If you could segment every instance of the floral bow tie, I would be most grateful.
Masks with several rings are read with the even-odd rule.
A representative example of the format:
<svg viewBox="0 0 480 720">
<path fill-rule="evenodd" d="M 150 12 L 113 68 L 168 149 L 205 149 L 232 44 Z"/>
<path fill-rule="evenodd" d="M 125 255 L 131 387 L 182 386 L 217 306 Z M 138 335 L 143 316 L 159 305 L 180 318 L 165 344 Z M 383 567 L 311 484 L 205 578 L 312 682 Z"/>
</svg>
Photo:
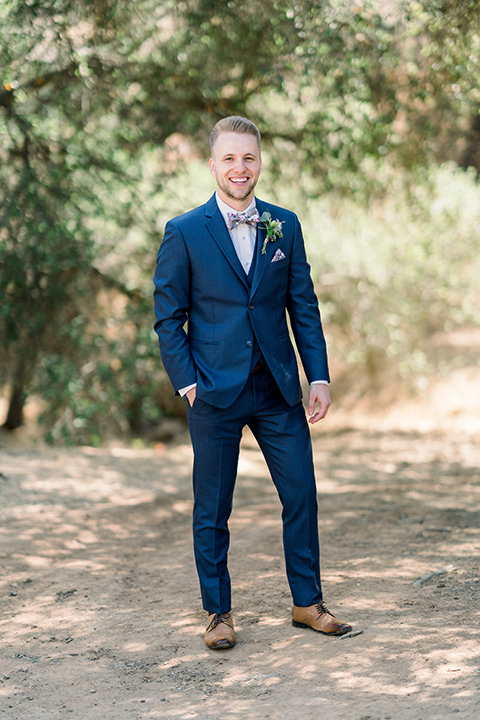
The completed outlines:
<svg viewBox="0 0 480 720">
<path fill-rule="evenodd" d="M 228 226 L 229 230 L 235 229 L 238 225 L 242 224 L 246 224 L 254 226 L 259 222 L 259 214 L 255 208 L 250 208 L 252 209 L 242 212 L 231 212 L 227 213 L 228 219 Z"/>
</svg>

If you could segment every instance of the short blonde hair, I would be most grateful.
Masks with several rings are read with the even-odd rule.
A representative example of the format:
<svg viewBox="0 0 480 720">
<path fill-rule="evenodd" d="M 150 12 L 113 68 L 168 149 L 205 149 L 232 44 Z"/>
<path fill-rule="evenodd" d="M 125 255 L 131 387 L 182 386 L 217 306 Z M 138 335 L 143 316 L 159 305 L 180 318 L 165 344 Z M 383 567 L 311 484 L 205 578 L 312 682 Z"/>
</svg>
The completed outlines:
<svg viewBox="0 0 480 720">
<path fill-rule="evenodd" d="M 252 121 L 240 116 L 229 116 L 224 118 L 223 118 L 216 123 L 210 135 L 210 149 L 212 153 L 214 145 L 219 135 L 226 132 L 245 133 L 253 135 L 257 140 L 258 145 L 260 149 L 261 135 L 257 127 Z"/>
</svg>

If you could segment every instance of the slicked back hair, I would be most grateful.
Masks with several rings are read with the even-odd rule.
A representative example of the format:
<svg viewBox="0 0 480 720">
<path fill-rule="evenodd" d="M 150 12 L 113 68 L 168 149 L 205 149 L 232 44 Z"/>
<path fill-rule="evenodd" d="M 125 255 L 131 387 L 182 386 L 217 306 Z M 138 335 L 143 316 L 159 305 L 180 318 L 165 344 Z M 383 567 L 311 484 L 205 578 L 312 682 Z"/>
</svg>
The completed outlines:
<svg viewBox="0 0 480 720">
<path fill-rule="evenodd" d="M 210 135 L 210 149 L 213 154 L 213 148 L 218 136 L 222 133 L 230 132 L 239 133 L 247 133 L 253 135 L 256 139 L 260 149 L 261 137 L 260 132 L 257 127 L 252 121 L 240 116 L 229 116 L 224 118 L 223 118 L 216 123 Z"/>
</svg>

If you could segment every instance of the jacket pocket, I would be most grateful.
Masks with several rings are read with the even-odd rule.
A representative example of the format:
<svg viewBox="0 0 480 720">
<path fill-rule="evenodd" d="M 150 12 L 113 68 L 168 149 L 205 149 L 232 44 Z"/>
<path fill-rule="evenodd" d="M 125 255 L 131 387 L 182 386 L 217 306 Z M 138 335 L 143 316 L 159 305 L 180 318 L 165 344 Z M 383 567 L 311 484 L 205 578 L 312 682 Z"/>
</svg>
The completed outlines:
<svg viewBox="0 0 480 720">
<path fill-rule="evenodd" d="M 278 269 L 283 267 L 288 266 L 288 258 L 286 257 L 280 260 L 276 261 L 270 261 L 268 265 L 269 269 L 274 270 L 274 269 Z"/>
</svg>

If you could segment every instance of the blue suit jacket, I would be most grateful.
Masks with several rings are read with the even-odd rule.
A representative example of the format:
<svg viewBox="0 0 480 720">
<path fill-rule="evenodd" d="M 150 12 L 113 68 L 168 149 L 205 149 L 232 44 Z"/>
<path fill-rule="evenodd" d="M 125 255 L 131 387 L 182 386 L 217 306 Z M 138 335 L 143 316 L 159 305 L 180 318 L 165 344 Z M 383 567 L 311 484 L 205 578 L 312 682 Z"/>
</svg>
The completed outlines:
<svg viewBox="0 0 480 720">
<path fill-rule="evenodd" d="M 306 257 L 300 224 L 295 213 L 256 199 L 259 215 L 268 210 L 273 218 L 283 222 L 283 237 L 267 244 L 266 254 L 260 254 L 266 231 L 258 228 L 256 268 L 250 288 L 215 198 L 213 195 L 207 203 L 168 222 L 158 254 L 155 276 L 155 329 L 158 335 L 163 364 L 175 390 L 197 382 L 197 396 L 211 405 L 222 408 L 232 405 L 243 388 L 251 368 L 254 336 L 257 341 L 267 364 L 287 402 L 292 406 L 302 398 L 296 360 L 287 325 L 286 312 L 289 316 L 296 343 L 308 380 L 329 380 L 326 347 L 318 306 Z M 285 257 L 272 263 L 272 257 L 279 248 Z"/>
</svg>

